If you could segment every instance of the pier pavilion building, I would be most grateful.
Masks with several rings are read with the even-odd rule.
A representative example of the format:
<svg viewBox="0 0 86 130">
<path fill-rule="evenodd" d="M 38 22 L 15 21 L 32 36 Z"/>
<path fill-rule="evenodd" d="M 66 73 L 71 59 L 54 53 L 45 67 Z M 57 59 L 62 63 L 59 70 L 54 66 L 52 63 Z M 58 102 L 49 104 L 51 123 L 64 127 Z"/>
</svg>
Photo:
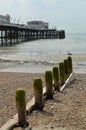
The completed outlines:
<svg viewBox="0 0 86 130">
<path fill-rule="evenodd" d="M 0 15 L 0 24 L 10 24 L 10 15 L 8 14 L 4 15 Z"/>
<path fill-rule="evenodd" d="M 26 23 L 28 24 L 27 25 L 30 29 L 43 30 L 49 29 L 49 25 L 48 22 L 38 21 L 30 21 Z"/>
</svg>

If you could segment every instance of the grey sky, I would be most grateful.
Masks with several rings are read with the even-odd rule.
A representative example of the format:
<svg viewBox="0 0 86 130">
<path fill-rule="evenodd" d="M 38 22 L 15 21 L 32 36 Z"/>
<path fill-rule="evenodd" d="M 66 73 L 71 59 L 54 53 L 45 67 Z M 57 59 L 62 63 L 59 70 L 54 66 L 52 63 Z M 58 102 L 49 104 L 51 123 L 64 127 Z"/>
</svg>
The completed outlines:
<svg viewBox="0 0 86 130">
<path fill-rule="evenodd" d="M 33 20 L 41 20 L 49 22 L 51 27 L 56 26 L 58 30 L 59 29 L 63 29 L 68 33 L 78 33 L 76 32 L 86 33 L 86 0 L 0 0 L 0 14 L 6 15 L 4 14 L 10 14 L 13 20 L 16 19 L 18 20 L 19 18 L 21 23 L 26 23 L 26 21 Z"/>
</svg>

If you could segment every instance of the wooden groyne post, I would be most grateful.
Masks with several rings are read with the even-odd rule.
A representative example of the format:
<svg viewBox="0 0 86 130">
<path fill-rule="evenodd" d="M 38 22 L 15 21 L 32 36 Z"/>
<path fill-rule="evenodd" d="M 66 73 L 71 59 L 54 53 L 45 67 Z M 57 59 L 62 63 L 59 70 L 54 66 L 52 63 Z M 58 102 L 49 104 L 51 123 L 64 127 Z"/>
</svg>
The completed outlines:
<svg viewBox="0 0 86 130">
<path fill-rule="evenodd" d="M 46 71 L 45 73 L 45 77 L 46 91 L 46 99 L 53 99 L 53 78 L 52 71 Z"/>
<path fill-rule="evenodd" d="M 27 127 L 29 124 L 26 120 L 26 106 L 25 95 L 25 91 L 22 89 L 20 88 L 16 90 L 16 106 L 18 113 L 19 126 L 23 127 Z"/>
<path fill-rule="evenodd" d="M 43 110 L 43 99 L 42 101 L 43 93 L 43 89 L 42 80 L 40 79 L 35 79 L 34 82 L 34 87 L 35 101 L 35 109 Z"/>
</svg>

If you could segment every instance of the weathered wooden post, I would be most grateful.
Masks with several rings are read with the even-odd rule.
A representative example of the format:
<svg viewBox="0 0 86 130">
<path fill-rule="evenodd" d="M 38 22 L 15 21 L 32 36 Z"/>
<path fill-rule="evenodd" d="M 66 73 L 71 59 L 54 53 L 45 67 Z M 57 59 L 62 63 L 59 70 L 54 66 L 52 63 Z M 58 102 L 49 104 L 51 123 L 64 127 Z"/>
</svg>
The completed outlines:
<svg viewBox="0 0 86 130">
<path fill-rule="evenodd" d="M 34 86 L 35 100 L 35 109 L 43 110 L 43 98 L 42 100 L 43 93 L 43 89 L 42 80 L 40 79 L 35 79 L 34 82 Z"/>
<path fill-rule="evenodd" d="M 62 36 L 62 38 L 65 38 L 65 31 L 63 30 L 61 30 Z"/>
<path fill-rule="evenodd" d="M 62 86 L 64 84 L 65 80 L 65 74 L 64 63 L 62 61 L 60 64 L 59 62 L 59 66 L 60 76 L 60 85 Z"/>
<path fill-rule="evenodd" d="M 53 73 L 54 85 L 54 90 L 59 90 L 59 71 L 58 67 L 53 67 Z"/>
<path fill-rule="evenodd" d="M 46 99 L 53 99 L 53 82 L 52 71 L 46 71 L 45 73 L 45 77 L 46 91 Z"/>
<path fill-rule="evenodd" d="M 16 90 L 16 107 L 18 112 L 18 116 L 19 124 L 21 127 L 26 127 L 30 124 L 26 121 L 26 108 L 25 95 L 25 91 L 22 89 L 20 88 Z"/>
<path fill-rule="evenodd" d="M 59 38 L 61 39 L 65 38 L 65 31 L 64 30 L 60 30 L 59 33 Z"/>
<path fill-rule="evenodd" d="M 65 75 L 65 80 L 68 78 L 69 74 L 69 70 L 68 59 L 64 59 L 64 63 Z"/>
<path fill-rule="evenodd" d="M 69 71 L 69 75 L 73 72 L 72 63 L 72 59 L 69 55 L 68 60 Z"/>
</svg>

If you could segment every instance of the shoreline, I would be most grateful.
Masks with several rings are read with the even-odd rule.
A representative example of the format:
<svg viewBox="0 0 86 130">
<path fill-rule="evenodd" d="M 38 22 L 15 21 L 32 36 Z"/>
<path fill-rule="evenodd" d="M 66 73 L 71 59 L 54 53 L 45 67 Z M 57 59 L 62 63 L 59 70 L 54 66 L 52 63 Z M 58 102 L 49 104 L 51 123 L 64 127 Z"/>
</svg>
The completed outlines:
<svg viewBox="0 0 86 130">
<path fill-rule="evenodd" d="M 6 57 L 8 56 L 0 58 L 0 72 L 14 72 L 29 73 L 43 73 L 47 70 L 53 70 L 51 69 L 55 66 L 58 66 L 60 62 L 61 62 L 66 58 L 69 56 L 73 57 L 72 58 L 73 64 L 73 68 L 75 73 L 86 73 L 86 54 L 70 54 L 72 55 L 64 54 L 51 54 L 53 55 L 49 54 L 51 55 L 47 54 L 49 55 L 30 55 L 26 56 L 26 55 L 24 56 L 23 54 L 23 58 L 20 54 L 19 57 Z"/>
</svg>

